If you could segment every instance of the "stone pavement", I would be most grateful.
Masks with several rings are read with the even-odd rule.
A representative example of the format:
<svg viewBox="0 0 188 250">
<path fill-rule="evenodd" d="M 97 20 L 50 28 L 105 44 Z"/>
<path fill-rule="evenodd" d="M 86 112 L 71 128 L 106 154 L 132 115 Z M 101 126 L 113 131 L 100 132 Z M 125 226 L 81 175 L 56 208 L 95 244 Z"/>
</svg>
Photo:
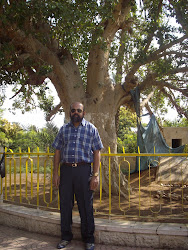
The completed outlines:
<svg viewBox="0 0 188 250">
<path fill-rule="evenodd" d="M 0 249 L 13 250 L 18 250 L 22 249 L 29 250 L 41 249 L 48 250 L 55 250 L 57 244 L 59 240 L 59 237 L 57 237 L 33 233 L 26 231 L 14 228 L 9 227 L 4 225 L 0 225 Z M 141 248 L 123 247 L 108 245 L 104 245 L 96 244 L 95 246 L 95 250 L 142 250 L 149 250 L 149 248 Z M 80 241 L 73 240 L 70 245 L 69 245 L 64 249 L 69 250 L 84 250 L 84 244 Z"/>
</svg>

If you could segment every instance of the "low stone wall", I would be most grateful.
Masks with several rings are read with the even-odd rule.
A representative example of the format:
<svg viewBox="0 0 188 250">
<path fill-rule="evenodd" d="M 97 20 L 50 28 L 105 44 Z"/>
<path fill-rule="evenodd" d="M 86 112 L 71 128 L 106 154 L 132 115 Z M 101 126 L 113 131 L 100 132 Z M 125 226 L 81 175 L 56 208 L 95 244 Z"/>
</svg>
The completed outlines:
<svg viewBox="0 0 188 250">
<path fill-rule="evenodd" d="M 150 222 L 141 222 L 109 220 L 99 219 L 95 219 L 96 230 L 95 235 L 96 243 L 99 243 L 107 245 L 114 245 L 128 247 L 146 248 L 163 249 L 188 249 L 188 226 L 183 224 L 174 224 Z M 0 203 L 0 224 L 7 225 L 32 232 L 58 236 L 60 237 L 60 214 L 55 212 L 45 211 L 7 204 Z M 74 239 L 81 240 L 80 227 L 80 219 L 77 217 L 73 217 L 73 229 Z"/>
</svg>

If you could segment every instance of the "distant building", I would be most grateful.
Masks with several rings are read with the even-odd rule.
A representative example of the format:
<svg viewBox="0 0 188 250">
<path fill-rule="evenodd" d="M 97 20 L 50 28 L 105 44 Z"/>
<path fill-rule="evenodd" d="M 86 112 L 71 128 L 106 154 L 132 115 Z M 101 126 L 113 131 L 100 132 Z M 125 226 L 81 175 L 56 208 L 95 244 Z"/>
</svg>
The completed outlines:
<svg viewBox="0 0 188 250">
<path fill-rule="evenodd" d="M 163 127 L 162 129 L 162 133 L 165 140 L 168 146 L 174 148 L 187 144 L 188 146 L 188 127 Z"/>
</svg>

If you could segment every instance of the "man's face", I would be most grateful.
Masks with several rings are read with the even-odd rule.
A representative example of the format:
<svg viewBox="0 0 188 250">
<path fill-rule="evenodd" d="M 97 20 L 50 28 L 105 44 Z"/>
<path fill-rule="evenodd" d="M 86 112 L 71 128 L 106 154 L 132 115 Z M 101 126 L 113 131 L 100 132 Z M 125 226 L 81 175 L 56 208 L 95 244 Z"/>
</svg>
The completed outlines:
<svg viewBox="0 0 188 250">
<path fill-rule="evenodd" d="M 74 103 L 76 104 L 72 104 L 70 114 L 70 116 L 72 123 L 80 123 L 82 120 L 84 116 L 83 105 L 79 103 Z"/>
</svg>

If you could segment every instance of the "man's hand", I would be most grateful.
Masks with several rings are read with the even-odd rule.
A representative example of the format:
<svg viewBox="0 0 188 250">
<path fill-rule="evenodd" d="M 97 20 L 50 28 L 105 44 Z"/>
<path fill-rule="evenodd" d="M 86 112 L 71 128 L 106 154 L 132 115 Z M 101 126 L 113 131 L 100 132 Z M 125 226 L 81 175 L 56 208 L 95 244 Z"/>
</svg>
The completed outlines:
<svg viewBox="0 0 188 250">
<path fill-rule="evenodd" d="M 58 188 L 59 187 L 60 179 L 59 175 L 56 173 L 57 174 L 53 174 L 53 183 L 56 188 Z"/>
<path fill-rule="evenodd" d="M 95 191 L 97 189 L 99 182 L 99 176 L 95 177 L 96 176 L 92 176 L 90 183 L 90 190 L 91 190 Z"/>
</svg>

